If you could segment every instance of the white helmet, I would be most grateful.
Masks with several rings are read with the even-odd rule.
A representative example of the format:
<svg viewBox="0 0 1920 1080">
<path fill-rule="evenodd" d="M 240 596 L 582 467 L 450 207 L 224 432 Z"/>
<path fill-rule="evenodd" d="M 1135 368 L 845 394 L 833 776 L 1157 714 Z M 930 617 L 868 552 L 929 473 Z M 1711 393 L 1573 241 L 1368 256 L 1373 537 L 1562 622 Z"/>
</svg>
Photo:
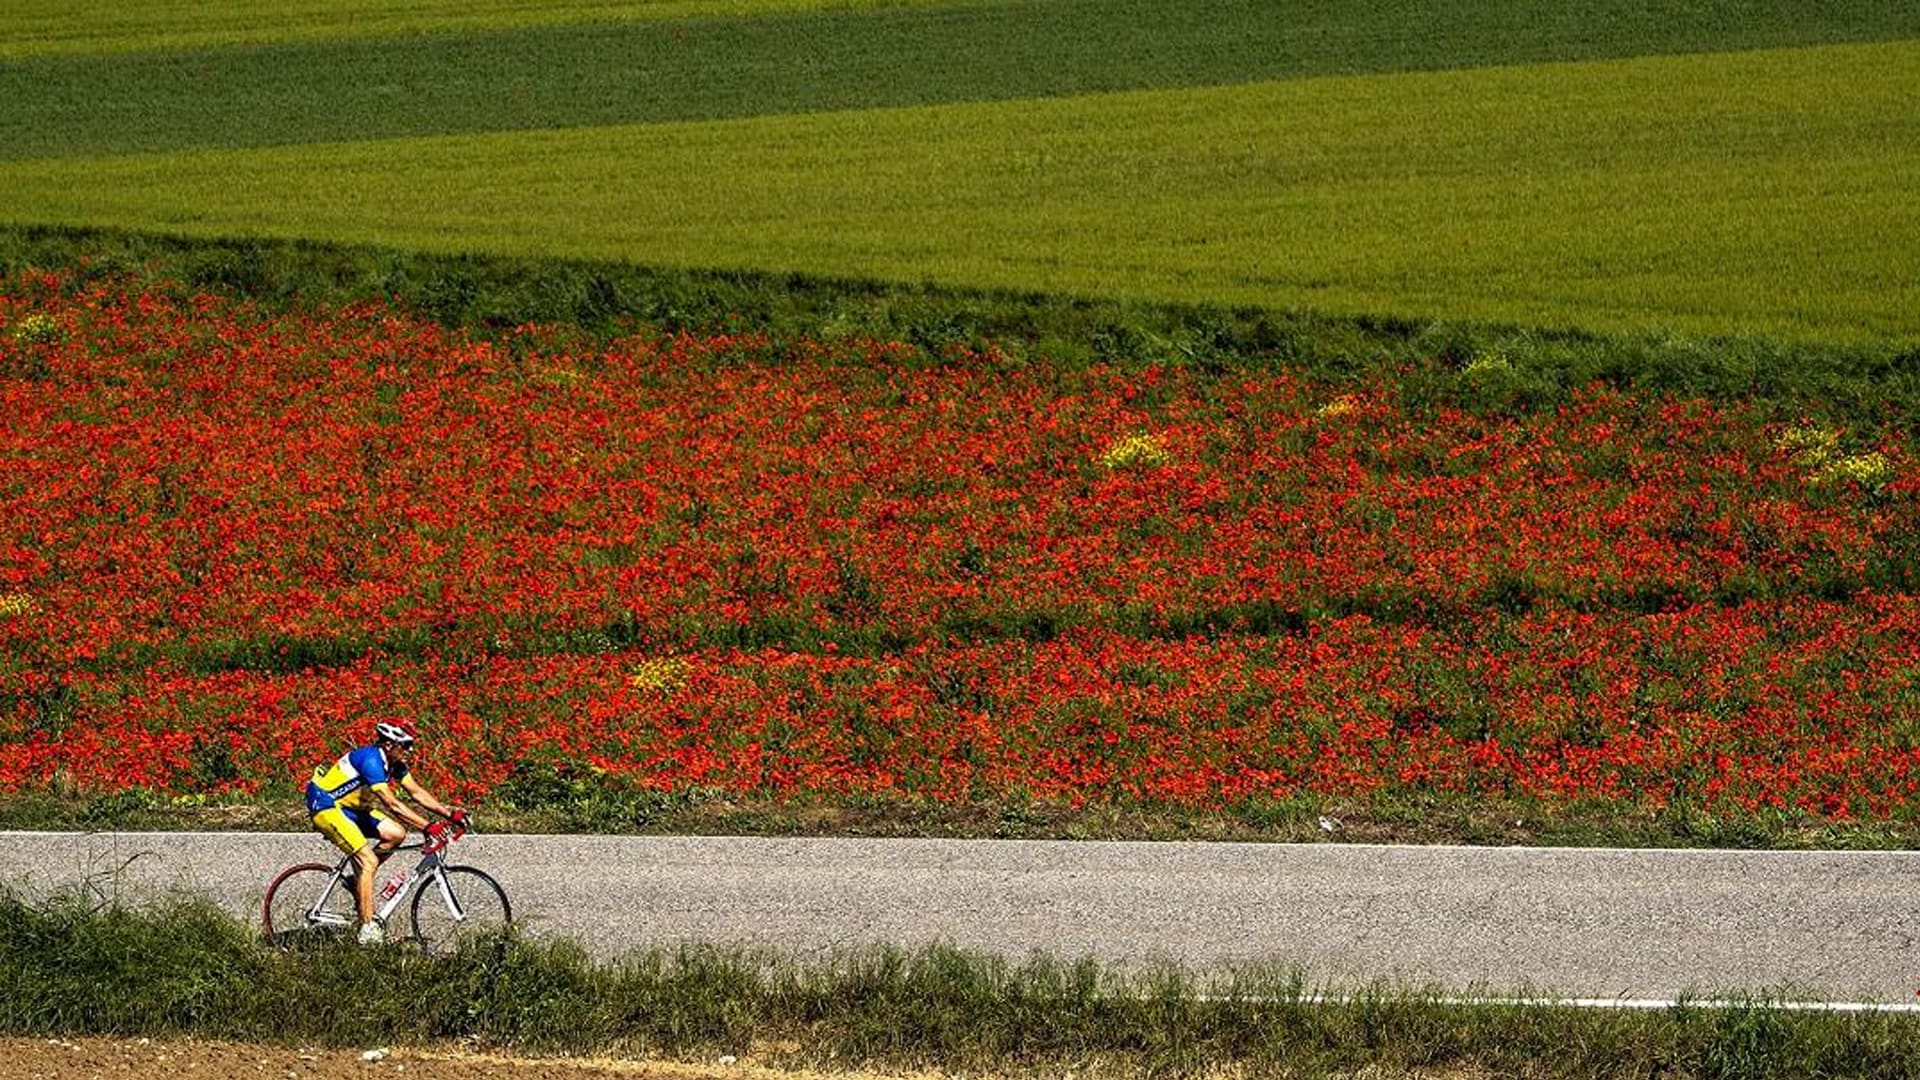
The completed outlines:
<svg viewBox="0 0 1920 1080">
<path fill-rule="evenodd" d="M 376 723 L 376 733 L 379 739 L 403 746 L 411 746 L 415 741 L 416 737 L 412 727 L 403 720 Z"/>
</svg>

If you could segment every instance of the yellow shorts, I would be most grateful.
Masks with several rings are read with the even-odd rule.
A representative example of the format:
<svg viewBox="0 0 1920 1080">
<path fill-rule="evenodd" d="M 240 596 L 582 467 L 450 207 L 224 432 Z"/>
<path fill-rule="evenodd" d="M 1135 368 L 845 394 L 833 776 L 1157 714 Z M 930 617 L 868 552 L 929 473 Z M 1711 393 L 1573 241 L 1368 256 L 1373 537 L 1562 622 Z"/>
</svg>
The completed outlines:
<svg viewBox="0 0 1920 1080">
<path fill-rule="evenodd" d="M 351 856 L 379 836 L 379 823 L 388 818 L 377 810 L 335 807 L 316 812 L 311 819 L 315 828 L 337 847 Z"/>
</svg>

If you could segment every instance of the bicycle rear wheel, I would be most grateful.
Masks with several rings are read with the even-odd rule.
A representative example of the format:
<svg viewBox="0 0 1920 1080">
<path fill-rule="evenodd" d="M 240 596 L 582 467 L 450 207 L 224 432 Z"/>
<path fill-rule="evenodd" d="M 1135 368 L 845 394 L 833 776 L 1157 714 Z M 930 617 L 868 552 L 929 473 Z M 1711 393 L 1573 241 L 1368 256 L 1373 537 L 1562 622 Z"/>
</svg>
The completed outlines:
<svg viewBox="0 0 1920 1080">
<path fill-rule="evenodd" d="M 423 882 L 416 888 L 411 907 L 413 937 L 423 950 L 430 952 L 452 951 L 462 939 L 507 927 L 511 921 L 511 910 L 505 892 L 497 882 L 484 872 L 469 866 L 448 866 L 439 874 Z"/>
<path fill-rule="evenodd" d="M 262 927 L 265 940 L 275 947 L 289 950 L 316 946 L 341 937 L 357 929 L 358 915 L 354 896 L 344 883 L 332 880 L 336 867 L 315 863 L 293 865 L 281 872 L 268 887 L 262 905 Z"/>
</svg>

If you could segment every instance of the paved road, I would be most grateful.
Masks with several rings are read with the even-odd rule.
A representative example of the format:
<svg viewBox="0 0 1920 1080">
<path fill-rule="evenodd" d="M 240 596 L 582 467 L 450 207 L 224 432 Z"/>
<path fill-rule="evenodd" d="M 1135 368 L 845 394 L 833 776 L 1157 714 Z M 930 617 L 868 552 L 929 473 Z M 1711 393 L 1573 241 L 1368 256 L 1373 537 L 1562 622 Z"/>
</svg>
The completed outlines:
<svg viewBox="0 0 1920 1080">
<path fill-rule="evenodd" d="M 1301 965 L 1313 985 L 1339 990 L 1380 976 L 1465 991 L 1638 999 L 1765 989 L 1827 1000 L 1912 1003 L 1920 981 L 1920 853 L 1819 853 L 1100 842 L 611 837 L 484 835 L 461 842 L 457 860 L 484 866 L 502 881 L 533 933 L 577 936 L 607 955 L 635 945 L 693 940 L 767 945 L 807 954 L 867 943 L 915 944 L 937 940 L 1021 957 L 1034 950 L 1128 962 L 1165 958 L 1199 968 L 1260 961 Z M 35 894 L 82 883 L 135 898 L 174 887 L 205 893 L 252 917 L 270 873 L 284 863 L 326 856 L 314 835 L 11 833 L 0 846 L 0 882 Z"/>
</svg>

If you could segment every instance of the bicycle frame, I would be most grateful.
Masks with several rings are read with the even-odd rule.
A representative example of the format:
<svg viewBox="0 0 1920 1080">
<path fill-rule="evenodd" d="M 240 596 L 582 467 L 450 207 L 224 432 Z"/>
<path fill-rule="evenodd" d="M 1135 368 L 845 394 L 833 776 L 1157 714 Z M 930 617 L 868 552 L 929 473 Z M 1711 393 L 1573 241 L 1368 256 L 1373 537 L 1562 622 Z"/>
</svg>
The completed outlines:
<svg viewBox="0 0 1920 1080">
<path fill-rule="evenodd" d="M 411 871 L 406 872 L 401 886 L 379 901 L 374 914 L 376 921 L 384 925 L 394 911 L 416 891 L 433 881 L 455 921 L 464 921 L 466 916 L 457 899 L 444 883 L 444 851 L 448 845 L 466 834 L 465 828 L 455 827 L 438 839 L 400 845 L 391 854 L 414 850 L 420 850 L 424 855 Z M 354 856 L 341 857 L 328 881 L 306 913 L 308 925 L 349 926 L 348 920 L 324 910 L 335 888 L 347 888 L 345 879 L 354 862 Z"/>
</svg>

